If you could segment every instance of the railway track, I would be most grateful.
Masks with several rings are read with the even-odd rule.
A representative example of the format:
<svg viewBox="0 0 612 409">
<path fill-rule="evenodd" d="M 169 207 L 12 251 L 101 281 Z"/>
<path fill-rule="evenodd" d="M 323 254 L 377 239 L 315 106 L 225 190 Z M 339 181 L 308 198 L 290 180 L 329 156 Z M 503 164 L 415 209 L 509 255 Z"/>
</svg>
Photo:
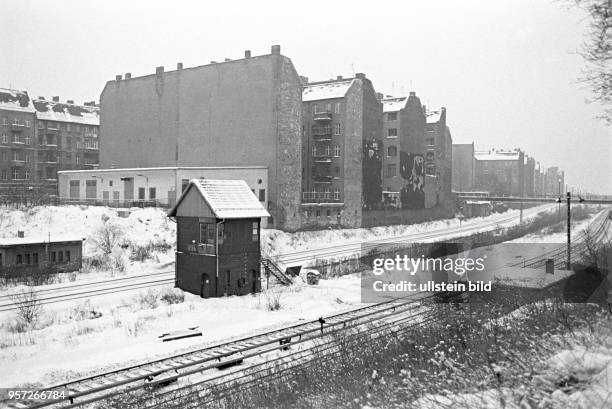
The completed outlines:
<svg viewBox="0 0 612 409">
<path fill-rule="evenodd" d="M 327 247 L 304 250 L 278 255 L 277 258 L 279 263 L 286 266 L 290 266 L 304 264 L 315 259 L 327 259 L 337 257 L 349 256 L 375 249 L 381 245 L 390 243 L 412 241 L 417 242 L 426 242 L 437 239 L 444 238 L 451 240 L 468 234 L 472 234 L 492 230 L 502 225 L 513 222 L 519 219 L 519 215 L 514 214 L 510 216 L 502 215 L 499 217 L 482 222 L 467 222 L 457 227 L 447 228 L 371 240 L 326 246 Z M 557 204 L 548 204 L 523 210 L 523 218 L 530 218 L 541 212 L 555 208 Z"/>
<path fill-rule="evenodd" d="M 391 319 L 391 322 L 400 322 L 403 314 L 409 316 L 414 320 L 421 320 L 428 317 L 422 303 L 431 301 L 431 294 L 417 294 L 406 298 L 391 300 L 324 317 L 320 319 L 254 335 L 247 337 L 140 364 L 127 367 L 42 388 L 44 390 L 68 390 L 68 398 L 64 400 L 25 403 L 3 402 L 5 408 L 39 408 L 50 407 L 67 408 L 80 407 L 122 394 L 143 390 L 170 377 L 177 382 L 190 376 L 202 373 L 247 359 L 251 359 L 274 351 L 285 350 L 289 347 L 311 343 L 321 338 L 346 330 Z M 199 382 L 209 382 L 206 378 Z"/>
<path fill-rule="evenodd" d="M 104 295 L 133 290 L 155 287 L 174 283 L 174 271 L 168 271 L 151 274 L 117 278 L 106 280 L 87 283 L 74 283 L 55 288 L 43 289 L 33 292 L 42 305 L 47 305 L 67 301 L 89 298 L 93 296 Z M 0 296 L 0 312 L 6 312 L 18 309 L 18 307 L 13 299 L 11 294 L 5 294 Z"/>
</svg>

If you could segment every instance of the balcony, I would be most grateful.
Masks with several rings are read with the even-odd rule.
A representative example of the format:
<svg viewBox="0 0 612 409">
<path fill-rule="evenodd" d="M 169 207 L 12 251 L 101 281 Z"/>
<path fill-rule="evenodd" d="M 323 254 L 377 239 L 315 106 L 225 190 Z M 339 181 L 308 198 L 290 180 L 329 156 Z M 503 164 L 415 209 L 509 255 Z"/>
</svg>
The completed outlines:
<svg viewBox="0 0 612 409">
<path fill-rule="evenodd" d="M 331 175 L 327 175 L 320 174 L 312 176 L 312 180 L 316 183 L 324 183 L 331 184 L 333 179 L 333 176 Z"/>
<path fill-rule="evenodd" d="M 11 163 L 12 165 L 17 166 L 23 166 L 25 165 L 25 161 L 23 160 L 17 159 L 19 160 L 13 159 L 12 158 Z"/>
<path fill-rule="evenodd" d="M 333 202 L 340 203 L 340 192 L 318 192 L 315 191 L 311 192 L 302 192 L 302 202 L 305 203 L 335 203 Z"/>
<path fill-rule="evenodd" d="M 327 140 L 331 140 L 332 138 L 332 131 L 330 126 L 326 126 L 328 127 L 313 127 L 312 130 L 312 135 L 315 140 L 320 141 Z"/>
<path fill-rule="evenodd" d="M 334 157 L 330 154 L 332 153 L 315 153 L 317 154 L 313 154 L 313 158 L 314 162 L 321 163 L 331 163 L 333 158 Z"/>
<path fill-rule="evenodd" d="M 47 127 L 45 131 L 46 134 L 50 135 L 54 135 L 58 133 L 59 132 L 59 128 L 49 127 Z"/>
<path fill-rule="evenodd" d="M 332 119 L 332 113 L 330 112 L 318 112 L 313 114 L 313 120 L 318 121 L 331 121 Z"/>
<path fill-rule="evenodd" d="M 58 148 L 58 144 L 48 143 L 47 144 L 39 145 L 39 149 L 52 149 L 54 150 Z"/>
<path fill-rule="evenodd" d="M 14 123 L 10 125 L 12 126 L 11 127 L 12 131 L 19 132 L 23 131 L 25 129 L 25 125 L 23 124 L 18 123 Z"/>
</svg>

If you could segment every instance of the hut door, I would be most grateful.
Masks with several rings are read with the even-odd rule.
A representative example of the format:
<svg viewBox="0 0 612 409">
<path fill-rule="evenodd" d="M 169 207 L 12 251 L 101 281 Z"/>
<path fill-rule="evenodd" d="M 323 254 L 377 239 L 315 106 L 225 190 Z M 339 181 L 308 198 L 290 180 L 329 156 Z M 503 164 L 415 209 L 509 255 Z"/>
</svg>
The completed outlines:
<svg viewBox="0 0 612 409">
<path fill-rule="evenodd" d="M 134 197 L 134 179 L 132 178 L 121 178 L 124 182 L 124 200 L 127 201 L 132 201 Z"/>
<path fill-rule="evenodd" d="M 201 277 L 201 294 L 200 294 L 202 298 L 207 298 L 211 295 L 209 293 L 210 287 L 210 281 L 209 277 L 207 273 L 203 273 Z"/>
</svg>

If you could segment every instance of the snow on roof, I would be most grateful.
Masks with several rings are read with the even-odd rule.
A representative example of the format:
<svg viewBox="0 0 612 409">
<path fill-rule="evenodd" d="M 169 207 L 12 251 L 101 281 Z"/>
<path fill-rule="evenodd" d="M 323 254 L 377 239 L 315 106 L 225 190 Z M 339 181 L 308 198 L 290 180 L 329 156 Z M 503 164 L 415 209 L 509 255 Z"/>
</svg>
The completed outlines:
<svg viewBox="0 0 612 409">
<path fill-rule="evenodd" d="M 392 112 L 396 112 L 401 110 L 405 108 L 407 103 L 408 99 L 407 97 L 399 97 L 393 98 L 382 99 L 383 109 L 383 113 Z"/>
<path fill-rule="evenodd" d="M 270 215 L 259 201 L 248 185 L 244 180 L 225 180 L 203 179 L 192 179 L 188 187 L 183 193 L 175 205 L 168 214 L 171 218 L 176 215 L 176 211 L 182 200 L 191 188 L 196 188 L 202 197 L 207 203 L 217 218 L 225 218 L 229 219 L 242 218 L 250 218 L 269 217 Z"/>
<path fill-rule="evenodd" d="M 99 117 L 99 107 L 95 106 L 84 106 L 59 102 L 42 100 L 34 100 L 33 103 L 36 110 L 37 119 L 44 120 L 75 123 L 87 125 L 93 125 L 98 126 L 100 122 Z"/>
<path fill-rule="evenodd" d="M 346 94 L 353 82 L 353 79 L 345 79 L 343 80 L 336 80 L 317 83 L 312 83 L 305 86 L 303 90 L 302 99 L 305 102 L 328 99 L 343 98 Z"/>
<path fill-rule="evenodd" d="M 519 160 L 520 154 L 520 150 L 512 150 L 506 151 L 493 149 L 488 151 L 475 151 L 474 154 L 476 160 L 486 161 L 485 160 L 491 161 L 495 160 L 498 161 L 502 161 Z"/>
<path fill-rule="evenodd" d="M 0 238 L 0 246 L 7 246 L 22 245 L 33 244 L 65 242 L 71 242 L 82 241 L 85 239 L 79 236 L 73 235 L 41 235 L 39 236 L 31 236 L 22 238 L 18 237 Z"/>
<path fill-rule="evenodd" d="M 426 118 L 427 124 L 434 124 L 439 122 L 441 117 L 442 111 L 440 108 L 439 110 L 429 111 L 426 112 Z"/>
<path fill-rule="evenodd" d="M 34 108 L 32 102 L 28 95 L 27 91 L 14 90 L 10 89 L 0 88 L 0 109 L 34 113 Z"/>
</svg>

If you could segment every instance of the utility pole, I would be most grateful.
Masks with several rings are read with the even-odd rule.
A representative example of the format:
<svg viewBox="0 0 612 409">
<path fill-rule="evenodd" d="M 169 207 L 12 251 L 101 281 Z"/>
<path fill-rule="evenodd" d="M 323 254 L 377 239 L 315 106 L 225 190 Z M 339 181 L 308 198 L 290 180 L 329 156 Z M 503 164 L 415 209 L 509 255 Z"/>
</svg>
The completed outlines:
<svg viewBox="0 0 612 409">
<path fill-rule="evenodd" d="M 566 269 L 571 271 L 571 194 L 568 190 L 567 195 L 567 262 Z"/>
</svg>

